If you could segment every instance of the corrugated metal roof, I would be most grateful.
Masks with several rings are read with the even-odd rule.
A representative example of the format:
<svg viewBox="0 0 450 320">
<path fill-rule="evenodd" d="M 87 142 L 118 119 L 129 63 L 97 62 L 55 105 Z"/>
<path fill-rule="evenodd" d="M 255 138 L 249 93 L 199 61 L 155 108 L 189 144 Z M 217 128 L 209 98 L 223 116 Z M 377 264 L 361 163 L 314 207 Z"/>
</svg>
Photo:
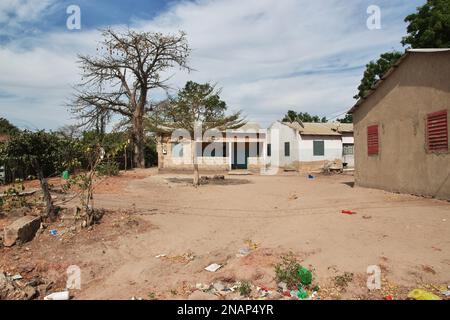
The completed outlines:
<svg viewBox="0 0 450 320">
<path fill-rule="evenodd" d="M 376 82 L 364 97 L 359 99 L 354 106 L 350 109 L 348 113 L 353 113 L 367 98 L 371 96 L 382 83 L 393 73 L 396 69 L 410 54 L 415 53 L 430 53 L 445 52 L 450 51 L 450 48 L 430 48 L 426 49 L 408 49 L 404 55 L 395 63 L 393 67 L 389 69 L 386 73 L 380 80 Z"/>
<path fill-rule="evenodd" d="M 292 123 L 288 122 L 283 122 L 283 124 L 293 129 L 298 131 L 302 135 L 319 135 L 336 136 L 340 136 L 341 134 L 338 129 L 340 124 L 336 123 L 323 123 L 293 122 Z"/>
</svg>

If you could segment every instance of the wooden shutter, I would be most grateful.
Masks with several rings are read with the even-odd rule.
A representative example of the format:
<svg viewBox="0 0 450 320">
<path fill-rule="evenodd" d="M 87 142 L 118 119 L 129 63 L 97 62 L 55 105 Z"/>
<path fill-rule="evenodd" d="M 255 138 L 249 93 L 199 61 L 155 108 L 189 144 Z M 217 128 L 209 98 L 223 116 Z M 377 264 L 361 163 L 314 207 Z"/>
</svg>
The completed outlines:
<svg viewBox="0 0 450 320">
<path fill-rule="evenodd" d="M 438 151 L 448 151 L 448 124 L 447 111 L 445 110 L 443 111 L 436 112 L 427 115 L 426 131 L 427 143 L 427 147 L 429 152 Z"/>
<path fill-rule="evenodd" d="M 379 153 L 379 134 L 378 125 L 373 125 L 368 127 L 367 134 L 368 155 L 378 155 Z"/>
</svg>

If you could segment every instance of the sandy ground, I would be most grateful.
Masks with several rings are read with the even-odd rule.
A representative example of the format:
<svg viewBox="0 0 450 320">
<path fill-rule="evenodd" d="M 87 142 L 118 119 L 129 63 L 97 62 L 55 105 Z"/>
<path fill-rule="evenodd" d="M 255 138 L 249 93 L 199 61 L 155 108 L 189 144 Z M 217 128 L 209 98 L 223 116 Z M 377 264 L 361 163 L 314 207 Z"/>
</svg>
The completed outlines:
<svg viewBox="0 0 450 320">
<path fill-rule="evenodd" d="M 219 185 L 204 185 L 198 188 L 188 185 L 189 175 L 157 175 L 154 169 L 129 172 L 101 183 L 95 198 L 95 206 L 113 210 L 116 214 L 106 215 L 103 222 L 92 230 L 84 230 L 81 234 L 59 239 L 43 234 L 26 246 L 0 250 L 4 261 L 16 261 L 19 265 L 34 264 L 42 260 L 54 272 L 63 272 L 67 266 L 75 264 L 82 268 L 82 290 L 74 293 L 76 299 L 129 299 L 133 297 L 168 299 L 187 298 L 199 283 L 211 283 L 219 280 L 227 282 L 247 280 L 256 285 L 276 289 L 274 267 L 281 255 L 291 252 L 305 265 L 314 271 L 315 280 L 322 288 L 318 294 L 325 299 L 378 299 L 390 293 L 396 298 L 403 299 L 411 288 L 422 288 L 436 292 L 450 283 L 450 202 L 390 193 L 379 190 L 353 187 L 353 177 L 349 175 L 317 176 L 315 180 L 309 180 L 303 175 L 292 174 L 277 176 L 226 176 L 226 183 Z M 381 266 L 383 282 L 382 290 L 371 292 L 366 288 L 367 268 L 371 265 Z M 335 289 L 333 278 L 345 272 L 353 273 L 355 277 L 346 290 Z M 239 249 L 245 247 L 249 240 L 258 247 L 247 257 L 235 257 Z M 214 274 L 202 270 L 211 263 L 219 263 L 225 265 Z M 341 210 L 354 210 L 356 215 L 342 215 Z M 164 259 L 155 257 L 165 253 Z"/>
</svg>

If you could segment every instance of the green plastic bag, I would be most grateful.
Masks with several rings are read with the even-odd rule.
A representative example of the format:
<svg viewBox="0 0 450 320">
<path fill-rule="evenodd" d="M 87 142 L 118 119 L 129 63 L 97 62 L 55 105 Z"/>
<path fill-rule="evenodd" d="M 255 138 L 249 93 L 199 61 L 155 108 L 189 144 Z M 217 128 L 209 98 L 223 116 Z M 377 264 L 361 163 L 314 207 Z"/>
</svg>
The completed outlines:
<svg viewBox="0 0 450 320">
<path fill-rule="evenodd" d="M 62 177 L 64 180 L 68 180 L 69 178 L 69 172 L 70 171 L 67 170 L 63 171 L 62 176 Z"/>
<path fill-rule="evenodd" d="M 416 300 L 441 300 L 441 298 L 432 293 L 428 292 L 424 290 L 418 289 L 414 289 L 408 294 L 408 298 Z"/>
<path fill-rule="evenodd" d="M 306 299 L 308 297 L 308 293 L 299 285 L 298 290 L 297 297 L 302 300 Z"/>
<path fill-rule="evenodd" d="M 302 266 L 300 266 L 297 272 L 302 284 L 305 285 L 310 285 L 312 282 L 312 273 L 306 268 Z"/>
</svg>

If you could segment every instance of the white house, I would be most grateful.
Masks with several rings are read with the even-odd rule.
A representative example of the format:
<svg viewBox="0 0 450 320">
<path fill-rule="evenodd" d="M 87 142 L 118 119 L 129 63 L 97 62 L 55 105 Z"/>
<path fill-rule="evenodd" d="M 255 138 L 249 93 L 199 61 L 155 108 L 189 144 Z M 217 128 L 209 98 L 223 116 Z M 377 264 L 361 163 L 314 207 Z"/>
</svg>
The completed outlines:
<svg viewBox="0 0 450 320">
<path fill-rule="evenodd" d="M 290 123 L 277 121 L 270 126 L 267 133 L 267 161 L 270 166 L 285 169 L 291 169 L 299 171 L 307 171 L 321 168 L 328 161 L 342 160 L 346 167 L 353 167 L 354 163 L 353 156 L 353 124 L 329 123 L 310 123 L 296 122 Z"/>
</svg>

